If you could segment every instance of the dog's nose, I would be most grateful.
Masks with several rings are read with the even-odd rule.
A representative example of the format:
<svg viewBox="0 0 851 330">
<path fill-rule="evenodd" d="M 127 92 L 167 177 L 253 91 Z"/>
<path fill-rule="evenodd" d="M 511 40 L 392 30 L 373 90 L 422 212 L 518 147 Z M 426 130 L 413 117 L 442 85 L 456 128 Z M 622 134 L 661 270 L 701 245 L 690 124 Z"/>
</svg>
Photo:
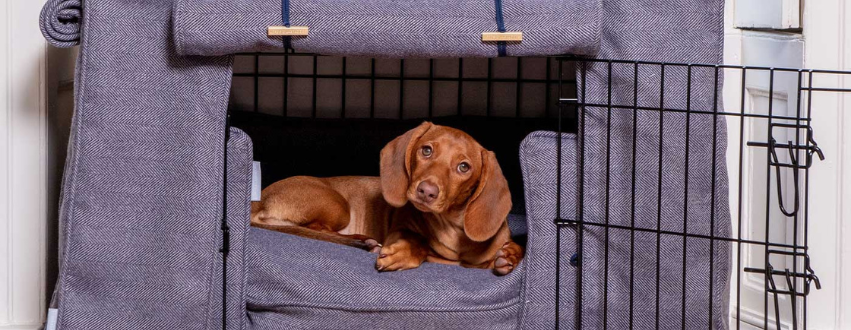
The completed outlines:
<svg viewBox="0 0 851 330">
<path fill-rule="evenodd" d="M 439 188 L 434 184 L 427 181 L 422 181 L 417 188 L 417 195 L 419 199 L 426 203 L 432 203 L 438 197 L 439 193 Z"/>
</svg>

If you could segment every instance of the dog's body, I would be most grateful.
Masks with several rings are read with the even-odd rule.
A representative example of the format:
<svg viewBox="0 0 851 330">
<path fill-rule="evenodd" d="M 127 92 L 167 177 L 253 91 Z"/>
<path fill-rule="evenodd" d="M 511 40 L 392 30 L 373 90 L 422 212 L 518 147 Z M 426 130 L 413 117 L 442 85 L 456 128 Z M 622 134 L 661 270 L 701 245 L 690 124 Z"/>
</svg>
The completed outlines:
<svg viewBox="0 0 851 330">
<path fill-rule="evenodd" d="M 380 272 L 415 268 L 425 261 L 460 265 L 465 267 L 492 268 L 499 275 L 507 274 L 519 263 L 523 253 L 522 247 L 511 241 L 506 219 L 511 206 L 507 183 L 492 152 L 486 150 L 465 133 L 451 128 L 425 123 L 388 143 L 381 153 L 381 177 L 343 177 L 321 178 L 298 176 L 279 181 L 263 190 L 261 202 L 252 203 L 251 222 L 254 226 L 357 247 L 379 253 L 375 266 Z"/>
</svg>

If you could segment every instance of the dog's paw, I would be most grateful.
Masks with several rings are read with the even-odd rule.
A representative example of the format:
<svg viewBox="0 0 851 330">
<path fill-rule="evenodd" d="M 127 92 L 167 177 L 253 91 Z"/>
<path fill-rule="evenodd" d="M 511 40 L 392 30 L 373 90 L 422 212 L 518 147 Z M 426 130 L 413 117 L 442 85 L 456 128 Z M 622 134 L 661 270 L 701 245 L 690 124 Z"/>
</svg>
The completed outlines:
<svg viewBox="0 0 851 330">
<path fill-rule="evenodd" d="M 381 250 L 382 246 L 377 240 L 370 238 L 368 238 L 363 241 L 366 246 L 365 250 L 366 250 L 372 253 L 377 253 Z"/>
<path fill-rule="evenodd" d="M 407 242 L 401 240 L 380 248 L 379 255 L 376 261 L 375 268 L 379 271 L 395 271 L 411 269 L 419 267 L 425 259 L 425 255 L 421 255 L 412 249 Z"/>
<path fill-rule="evenodd" d="M 353 240 L 349 245 L 353 246 L 372 253 L 378 253 L 382 246 L 378 241 L 368 236 L 364 235 L 359 235 L 344 235 Z"/>
<path fill-rule="evenodd" d="M 505 243 L 501 249 L 496 252 L 493 264 L 493 270 L 496 275 L 508 275 L 518 265 L 523 255 L 523 249 L 516 243 L 510 241 Z"/>
</svg>

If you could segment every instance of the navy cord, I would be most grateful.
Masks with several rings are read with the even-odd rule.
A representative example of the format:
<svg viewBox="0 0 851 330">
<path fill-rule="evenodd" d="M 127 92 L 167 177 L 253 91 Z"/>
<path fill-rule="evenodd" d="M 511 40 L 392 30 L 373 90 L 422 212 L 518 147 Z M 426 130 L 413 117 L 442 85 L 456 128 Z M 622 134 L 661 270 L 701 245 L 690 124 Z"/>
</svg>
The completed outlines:
<svg viewBox="0 0 851 330">
<path fill-rule="evenodd" d="M 506 32 L 503 16 L 502 4 L 502 0 L 495 0 L 495 5 L 497 28 L 498 32 Z M 506 42 L 504 41 L 497 42 L 498 50 L 498 57 L 506 57 Z M 283 1 L 289 1 L 285 0 Z"/>
<path fill-rule="evenodd" d="M 282 0 L 282 22 L 285 27 L 290 27 L 290 15 L 289 0 Z M 291 36 L 283 36 L 282 38 L 284 50 L 288 50 L 292 48 L 291 43 Z"/>
</svg>

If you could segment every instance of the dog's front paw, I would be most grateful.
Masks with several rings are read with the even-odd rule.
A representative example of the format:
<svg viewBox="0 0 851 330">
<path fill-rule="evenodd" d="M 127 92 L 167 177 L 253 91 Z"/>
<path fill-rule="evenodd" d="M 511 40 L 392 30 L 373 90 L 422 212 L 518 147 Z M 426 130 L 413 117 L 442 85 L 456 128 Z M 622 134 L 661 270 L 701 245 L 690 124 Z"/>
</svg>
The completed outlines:
<svg viewBox="0 0 851 330">
<path fill-rule="evenodd" d="M 420 251 L 409 243 L 403 240 L 399 240 L 387 246 L 381 247 L 375 266 L 378 271 L 394 271 L 411 269 L 419 267 L 425 259 L 425 254 Z"/>
<path fill-rule="evenodd" d="M 505 275 L 510 273 L 519 263 L 523 256 L 523 248 L 517 244 L 511 241 L 505 243 L 501 249 L 496 252 L 493 264 L 493 270 L 496 275 Z"/>
</svg>

